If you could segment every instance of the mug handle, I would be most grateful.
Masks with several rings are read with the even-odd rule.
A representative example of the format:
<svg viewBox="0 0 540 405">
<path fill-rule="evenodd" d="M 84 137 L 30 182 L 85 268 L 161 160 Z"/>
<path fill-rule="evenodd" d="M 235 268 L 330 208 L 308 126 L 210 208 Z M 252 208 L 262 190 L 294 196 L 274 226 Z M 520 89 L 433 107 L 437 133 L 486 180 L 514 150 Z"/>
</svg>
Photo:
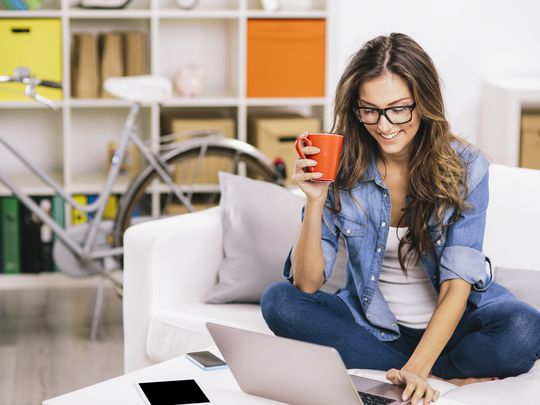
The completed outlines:
<svg viewBox="0 0 540 405">
<path fill-rule="evenodd" d="M 308 137 L 308 133 L 303 133 L 296 139 L 295 144 L 295 148 L 299 156 L 303 159 L 307 159 L 305 155 L 301 150 L 302 144 L 305 140 L 305 142 L 307 146 L 311 146 L 313 144 L 312 143 Z"/>
</svg>

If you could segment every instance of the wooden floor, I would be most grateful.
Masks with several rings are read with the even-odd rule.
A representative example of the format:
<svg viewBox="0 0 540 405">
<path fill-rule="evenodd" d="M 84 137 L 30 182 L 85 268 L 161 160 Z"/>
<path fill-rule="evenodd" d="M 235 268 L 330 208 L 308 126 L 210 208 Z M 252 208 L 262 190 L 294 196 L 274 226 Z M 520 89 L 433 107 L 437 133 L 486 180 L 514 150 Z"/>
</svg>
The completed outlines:
<svg viewBox="0 0 540 405">
<path fill-rule="evenodd" d="M 73 288 L 48 288 L 19 290 L 13 289 L 0 291 L 0 405 L 15 405 L 40 404 L 45 399 L 60 395 L 123 374 L 123 337 L 121 311 L 121 301 L 110 288 L 106 289 L 104 311 L 97 341 L 90 341 L 90 328 L 96 291 L 94 287 L 89 286 L 81 287 L 77 286 Z"/>
</svg>

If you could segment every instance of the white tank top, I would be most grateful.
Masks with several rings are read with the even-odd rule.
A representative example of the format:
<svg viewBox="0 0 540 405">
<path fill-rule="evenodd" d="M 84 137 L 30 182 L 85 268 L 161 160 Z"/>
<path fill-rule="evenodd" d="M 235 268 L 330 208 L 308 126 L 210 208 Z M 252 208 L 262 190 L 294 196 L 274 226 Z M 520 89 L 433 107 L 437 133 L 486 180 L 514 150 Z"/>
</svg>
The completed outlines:
<svg viewBox="0 0 540 405">
<path fill-rule="evenodd" d="M 408 228 L 400 228 L 390 227 L 385 253 L 378 285 L 391 310 L 397 318 L 398 323 L 407 327 L 425 330 L 435 308 L 437 299 L 437 293 L 419 262 L 407 268 L 407 276 L 404 275 L 399 263 L 398 250 L 399 241 L 406 233 Z"/>
</svg>

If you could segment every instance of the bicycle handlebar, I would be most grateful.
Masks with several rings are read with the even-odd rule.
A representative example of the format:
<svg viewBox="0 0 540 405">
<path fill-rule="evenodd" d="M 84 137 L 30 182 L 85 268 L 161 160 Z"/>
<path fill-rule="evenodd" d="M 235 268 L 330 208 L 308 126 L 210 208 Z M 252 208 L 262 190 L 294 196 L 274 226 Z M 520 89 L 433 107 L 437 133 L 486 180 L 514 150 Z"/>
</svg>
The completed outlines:
<svg viewBox="0 0 540 405">
<path fill-rule="evenodd" d="M 39 84 L 37 85 L 51 88 L 62 89 L 62 84 L 58 82 L 47 80 L 41 80 Z"/>
<path fill-rule="evenodd" d="M 49 80 L 42 80 L 32 76 L 29 68 L 23 67 L 19 67 L 15 69 L 15 74 L 12 76 L 0 76 L 0 83 L 14 82 L 25 84 L 25 95 L 50 108 L 54 110 L 58 108 L 54 102 L 36 93 L 35 88 L 39 86 L 58 89 L 62 89 L 62 84 L 58 82 Z"/>
</svg>

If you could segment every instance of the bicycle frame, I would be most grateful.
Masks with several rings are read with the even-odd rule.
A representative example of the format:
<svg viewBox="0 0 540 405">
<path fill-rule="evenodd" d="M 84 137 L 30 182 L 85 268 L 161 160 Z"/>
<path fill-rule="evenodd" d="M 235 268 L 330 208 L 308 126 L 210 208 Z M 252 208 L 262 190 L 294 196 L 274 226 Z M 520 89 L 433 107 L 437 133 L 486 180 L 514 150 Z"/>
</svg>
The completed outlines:
<svg viewBox="0 0 540 405">
<path fill-rule="evenodd" d="M 189 200 L 175 183 L 167 171 L 164 160 L 156 153 L 152 152 L 136 134 L 136 120 L 141 107 L 139 103 L 133 103 L 125 122 L 118 148 L 113 156 L 110 169 L 107 175 L 104 187 L 94 203 L 86 205 L 81 205 L 68 194 L 63 187 L 42 170 L 27 160 L 0 136 L 0 142 L 20 161 L 33 173 L 49 186 L 74 208 L 86 212 L 96 212 L 95 216 L 81 245 L 75 241 L 57 222 L 11 179 L 0 170 L 0 179 L 25 206 L 39 217 L 41 221 L 50 226 L 57 237 L 75 254 L 79 257 L 86 260 L 93 260 L 122 255 L 124 249 L 120 247 L 93 250 L 93 248 L 103 216 L 108 199 L 112 193 L 112 188 L 120 172 L 120 163 L 122 162 L 130 142 L 133 142 L 152 167 L 156 169 L 162 179 L 189 210 L 193 212 L 193 208 Z"/>
</svg>

